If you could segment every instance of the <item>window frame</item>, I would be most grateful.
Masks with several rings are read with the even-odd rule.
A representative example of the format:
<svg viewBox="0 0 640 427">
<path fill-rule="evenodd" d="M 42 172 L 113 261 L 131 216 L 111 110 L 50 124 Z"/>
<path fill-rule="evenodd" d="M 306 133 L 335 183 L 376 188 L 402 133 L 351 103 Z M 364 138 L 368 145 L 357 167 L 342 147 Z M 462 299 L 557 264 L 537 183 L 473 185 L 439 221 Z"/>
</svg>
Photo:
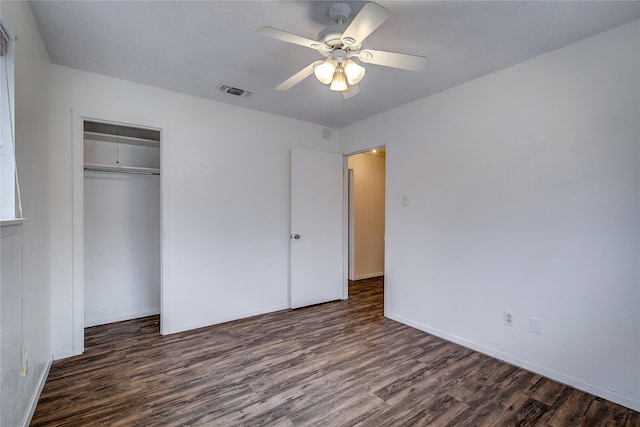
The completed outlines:
<svg viewBox="0 0 640 427">
<path fill-rule="evenodd" d="M 0 19 L 0 37 L 6 38 L 6 52 L 0 52 L 0 220 L 4 221 L 20 219 L 22 217 L 19 187 L 17 173 L 15 138 L 15 39 L 2 19 Z"/>
</svg>

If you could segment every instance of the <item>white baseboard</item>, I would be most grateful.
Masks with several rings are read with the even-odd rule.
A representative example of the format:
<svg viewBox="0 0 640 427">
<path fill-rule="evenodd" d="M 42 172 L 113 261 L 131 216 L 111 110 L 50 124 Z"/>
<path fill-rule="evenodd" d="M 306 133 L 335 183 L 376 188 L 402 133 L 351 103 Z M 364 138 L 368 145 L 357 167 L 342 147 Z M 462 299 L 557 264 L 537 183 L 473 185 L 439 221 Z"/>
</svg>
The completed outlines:
<svg viewBox="0 0 640 427">
<path fill-rule="evenodd" d="M 64 349 L 66 350 L 59 351 L 55 351 L 53 354 L 53 360 L 55 361 L 67 358 L 76 355 L 73 350 L 74 349 Z"/>
<path fill-rule="evenodd" d="M 38 401 L 47 379 L 52 365 L 53 355 L 47 363 L 42 371 L 35 391 L 30 400 L 29 405 L 26 412 L 21 425 L 23 427 L 27 427 L 30 425 L 31 421 L 36 409 Z"/>
<path fill-rule="evenodd" d="M 636 411 L 640 411 L 640 401 L 636 401 L 625 396 L 616 393 L 584 382 L 580 380 L 557 372 L 499 351 L 495 349 L 468 340 L 411 320 L 389 312 L 385 312 L 385 316 L 389 318 L 422 331 L 455 343 L 506 362 L 537 374 L 595 395 L 632 409 Z"/>
<path fill-rule="evenodd" d="M 151 309 L 132 313 L 123 313 L 111 316 L 104 317 L 95 319 L 85 319 L 85 323 L 84 328 L 89 327 L 111 323 L 134 319 L 144 317 L 160 314 L 160 308 L 156 307 Z"/>
<path fill-rule="evenodd" d="M 381 272 L 367 273 L 368 274 L 355 275 L 353 280 L 361 280 L 375 277 L 379 277 L 384 275 L 384 271 L 379 271 Z"/>
</svg>

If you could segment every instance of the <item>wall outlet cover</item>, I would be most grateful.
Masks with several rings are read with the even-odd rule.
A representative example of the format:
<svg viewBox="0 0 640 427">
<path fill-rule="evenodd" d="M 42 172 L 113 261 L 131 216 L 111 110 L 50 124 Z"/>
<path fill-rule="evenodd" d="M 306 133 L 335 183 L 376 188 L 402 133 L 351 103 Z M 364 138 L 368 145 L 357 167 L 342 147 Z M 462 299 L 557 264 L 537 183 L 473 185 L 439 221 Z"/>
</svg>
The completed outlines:
<svg viewBox="0 0 640 427">
<path fill-rule="evenodd" d="M 509 311 L 504 310 L 504 324 L 508 326 L 514 326 L 514 313 Z"/>
</svg>

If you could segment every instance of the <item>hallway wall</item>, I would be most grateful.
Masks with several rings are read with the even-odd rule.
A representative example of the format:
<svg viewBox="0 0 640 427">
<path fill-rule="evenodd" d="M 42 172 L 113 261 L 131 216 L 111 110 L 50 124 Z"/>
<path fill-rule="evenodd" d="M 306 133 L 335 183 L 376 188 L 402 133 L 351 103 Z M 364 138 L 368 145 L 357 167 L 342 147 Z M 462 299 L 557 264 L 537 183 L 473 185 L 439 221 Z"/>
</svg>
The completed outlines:
<svg viewBox="0 0 640 427">
<path fill-rule="evenodd" d="M 376 155 L 370 152 L 366 152 L 348 157 L 348 168 L 354 170 L 354 228 L 353 232 L 354 248 L 354 266 L 353 279 L 357 280 L 384 275 L 384 243 L 385 221 L 385 157 L 381 155 Z"/>
</svg>

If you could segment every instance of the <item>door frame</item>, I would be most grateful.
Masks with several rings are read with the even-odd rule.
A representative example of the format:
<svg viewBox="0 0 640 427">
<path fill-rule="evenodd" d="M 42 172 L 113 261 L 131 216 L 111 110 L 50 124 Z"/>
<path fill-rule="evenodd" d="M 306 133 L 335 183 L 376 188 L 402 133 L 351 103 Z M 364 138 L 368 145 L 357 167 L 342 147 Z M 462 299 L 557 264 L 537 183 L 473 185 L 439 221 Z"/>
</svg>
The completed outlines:
<svg viewBox="0 0 640 427">
<path fill-rule="evenodd" d="M 347 262 L 348 266 L 348 280 L 353 280 L 355 267 L 354 258 L 354 222 L 355 218 L 354 213 L 354 169 L 349 169 L 347 164 L 348 176 L 347 190 L 348 198 L 348 220 L 347 228 L 348 250 L 348 258 Z"/>
<path fill-rule="evenodd" d="M 349 245 L 349 181 L 348 155 L 343 154 L 343 300 L 348 299 L 349 279 L 349 260 L 350 262 Z"/>
<path fill-rule="evenodd" d="M 72 328 L 73 340 L 72 355 L 78 355 L 84 353 L 84 134 L 84 121 L 91 121 L 133 127 L 152 129 L 160 132 L 160 191 L 161 241 L 160 330 L 161 334 L 167 334 L 169 330 L 169 247 L 168 182 L 166 178 L 166 153 L 169 132 L 167 125 L 143 118 L 134 118 L 112 114 L 72 109 Z"/>
<path fill-rule="evenodd" d="M 384 178 L 385 182 L 385 211 L 384 220 L 385 224 L 384 247 L 384 274 L 383 307 L 385 317 L 387 314 L 387 295 L 388 283 L 387 279 L 388 263 L 388 258 L 387 254 L 388 250 L 387 237 L 386 231 L 388 226 L 388 199 L 387 195 L 388 183 L 388 176 L 386 170 L 386 158 L 389 152 L 386 145 L 380 145 L 349 152 L 344 154 L 344 214 L 344 250 L 345 258 L 344 262 L 345 290 L 344 299 L 348 299 L 349 266 L 353 261 L 352 255 L 349 251 L 349 244 L 353 231 L 350 226 L 351 222 L 349 207 L 350 202 L 349 195 L 351 188 L 349 178 L 348 157 L 355 155 L 369 152 L 375 149 L 385 148 L 385 174 Z"/>
</svg>

